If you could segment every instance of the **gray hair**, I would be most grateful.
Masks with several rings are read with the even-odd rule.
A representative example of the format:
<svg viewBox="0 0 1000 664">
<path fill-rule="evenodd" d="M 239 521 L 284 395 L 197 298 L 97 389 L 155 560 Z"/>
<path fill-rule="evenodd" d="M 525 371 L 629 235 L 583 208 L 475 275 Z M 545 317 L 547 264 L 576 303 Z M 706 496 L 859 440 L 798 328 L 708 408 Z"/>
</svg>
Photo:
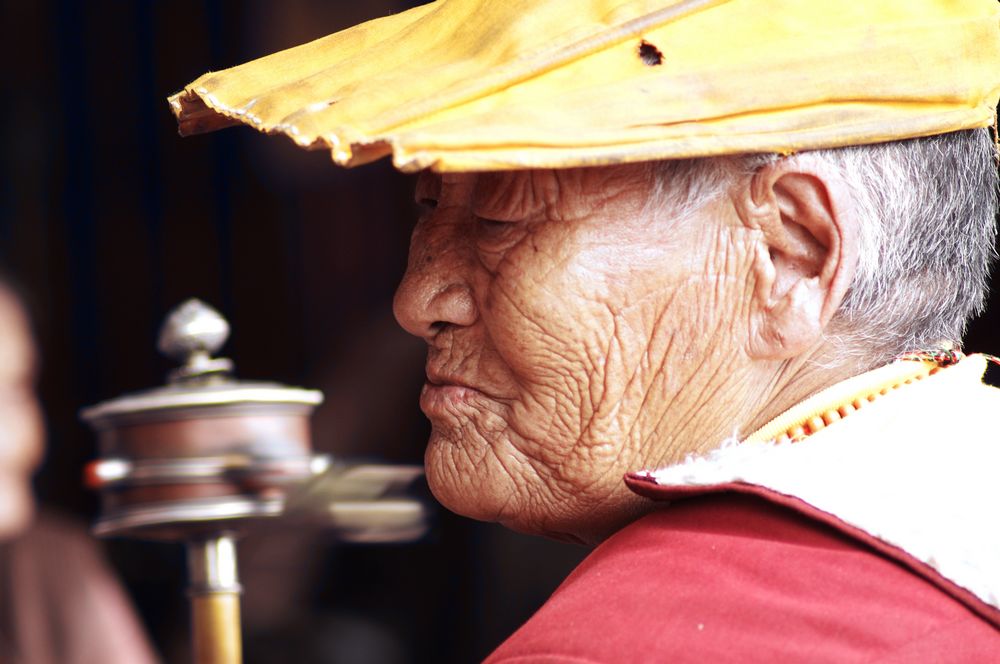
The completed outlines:
<svg viewBox="0 0 1000 664">
<path fill-rule="evenodd" d="M 859 262 L 853 283 L 834 320 L 831 338 L 844 352 L 861 351 L 873 365 L 908 351 L 960 345 L 967 323 L 982 310 L 988 287 L 989 268 L 995 255 L 994 243 L 998 196 L 997 150 L 988 128 L 892 142 L 807 152 L 835 167 L 850 190 L 861 222 Z M 656 190 L 684 215 L 722 194 L 737 175 L 746 175 L 781 158 L 777 155 L 746 155 L 738 157 L 662 162 L 657 167 Z"/>
</svg>

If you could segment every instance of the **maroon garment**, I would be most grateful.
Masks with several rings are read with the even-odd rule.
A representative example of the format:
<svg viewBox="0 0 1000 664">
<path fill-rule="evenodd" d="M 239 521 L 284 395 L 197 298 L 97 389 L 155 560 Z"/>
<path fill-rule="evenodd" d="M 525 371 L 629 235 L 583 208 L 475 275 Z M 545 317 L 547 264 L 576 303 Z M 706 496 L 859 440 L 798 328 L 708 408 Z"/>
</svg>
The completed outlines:
<svg viewBox="0 0 1000 664">
<path fill-rule="evenodd" d="M 563 582 L 546 604 L 487 659 L 487 663 L 686 662 L 829 662 L 834 663 L 1000 662 L 1000 629 L 968 603 L 884 551 L 790 506 L 754 495 L 728 492 L 682 499 L 633 523 L 604 542 Z"/>
<path fill-rule="evenodd" d="M 126 595 L 102 557 L 96 542 L 77 524 L 49 514 L 42 514 L 30 528 L 14 540 L 0 543 L 0 664 L 152 664 L 157 661 Z"/>
</svg>

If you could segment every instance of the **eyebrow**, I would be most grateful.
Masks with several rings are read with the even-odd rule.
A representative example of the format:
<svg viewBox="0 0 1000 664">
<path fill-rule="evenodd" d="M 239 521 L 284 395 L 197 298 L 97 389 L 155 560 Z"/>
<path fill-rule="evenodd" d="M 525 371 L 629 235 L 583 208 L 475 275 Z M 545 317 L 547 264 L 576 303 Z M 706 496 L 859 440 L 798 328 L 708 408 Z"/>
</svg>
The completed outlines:
<svg viewBox="0 0 1000 664">
<path fill-rule="evenodd" d="M 486 216 L 502 220 L 512 220 L 530 217 L 547 208 L 545 197 L 539 195 L 534 180 L 532 171 L 509 171 L 484 174 L 478 179 L 473 193 L 472 206 L 473 212 L 482 212 Z"/>
<path fill-rule="evenodd" d="M 416 183 L 414 189 L 414 200 L 418 203 L 422 203 L 428 198 L 433 198 L 436 200 L 440 194 L 441 186 L 441 175 L 428 171 L 422 171 L 417 177 Z"/>
</svg>

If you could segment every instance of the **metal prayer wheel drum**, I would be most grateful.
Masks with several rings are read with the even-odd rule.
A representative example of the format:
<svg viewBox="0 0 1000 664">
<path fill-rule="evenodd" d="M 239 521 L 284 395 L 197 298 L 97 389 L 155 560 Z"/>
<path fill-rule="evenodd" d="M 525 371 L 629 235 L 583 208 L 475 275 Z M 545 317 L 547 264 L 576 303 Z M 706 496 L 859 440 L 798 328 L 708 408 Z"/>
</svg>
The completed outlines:
<svg viewBox="0 0 1000 664">
<path fill-rule="evenodd" d="M 213 308 L 191 299 L 172 312 L 160 332 L 160 351 L 183 364 L 171 374 L 167 386 L 130 394 L 85 409 L 81 416 L 97 433 L 101 458 L 86 467 L 86 483 L 102 493 L 102 512 L 93 530 L 100 536 L 126 535 L 150 539 L 190 539 L 203 532 L 238 531 L 248 523 L 282 514 L 286 490 L 328 468 L 329 457 L 312 455 L 309 416 L 322 399 L 321 392 L 267 383 L 234 380 L 230 360 L 211 357 L 227 340 L 230 326 Z"/>
</svg>

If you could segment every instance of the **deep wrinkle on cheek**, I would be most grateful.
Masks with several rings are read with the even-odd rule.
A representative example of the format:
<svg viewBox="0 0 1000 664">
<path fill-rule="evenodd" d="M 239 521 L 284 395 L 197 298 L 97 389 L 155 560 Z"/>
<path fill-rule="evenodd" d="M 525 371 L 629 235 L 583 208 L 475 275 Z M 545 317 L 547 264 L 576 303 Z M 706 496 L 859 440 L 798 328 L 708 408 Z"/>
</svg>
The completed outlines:
<svg viewBox="0 0 1000 664">
<path fill-rule="evenodd" d="M 479 262 L 482 267 L 492 274 L 497 272 L 500 265 L 506 258 L 528 234 L 525 222 L 498 222 L 484 219 L 474 216 L 471 221 L 474 243 Z"/>
</svg>

